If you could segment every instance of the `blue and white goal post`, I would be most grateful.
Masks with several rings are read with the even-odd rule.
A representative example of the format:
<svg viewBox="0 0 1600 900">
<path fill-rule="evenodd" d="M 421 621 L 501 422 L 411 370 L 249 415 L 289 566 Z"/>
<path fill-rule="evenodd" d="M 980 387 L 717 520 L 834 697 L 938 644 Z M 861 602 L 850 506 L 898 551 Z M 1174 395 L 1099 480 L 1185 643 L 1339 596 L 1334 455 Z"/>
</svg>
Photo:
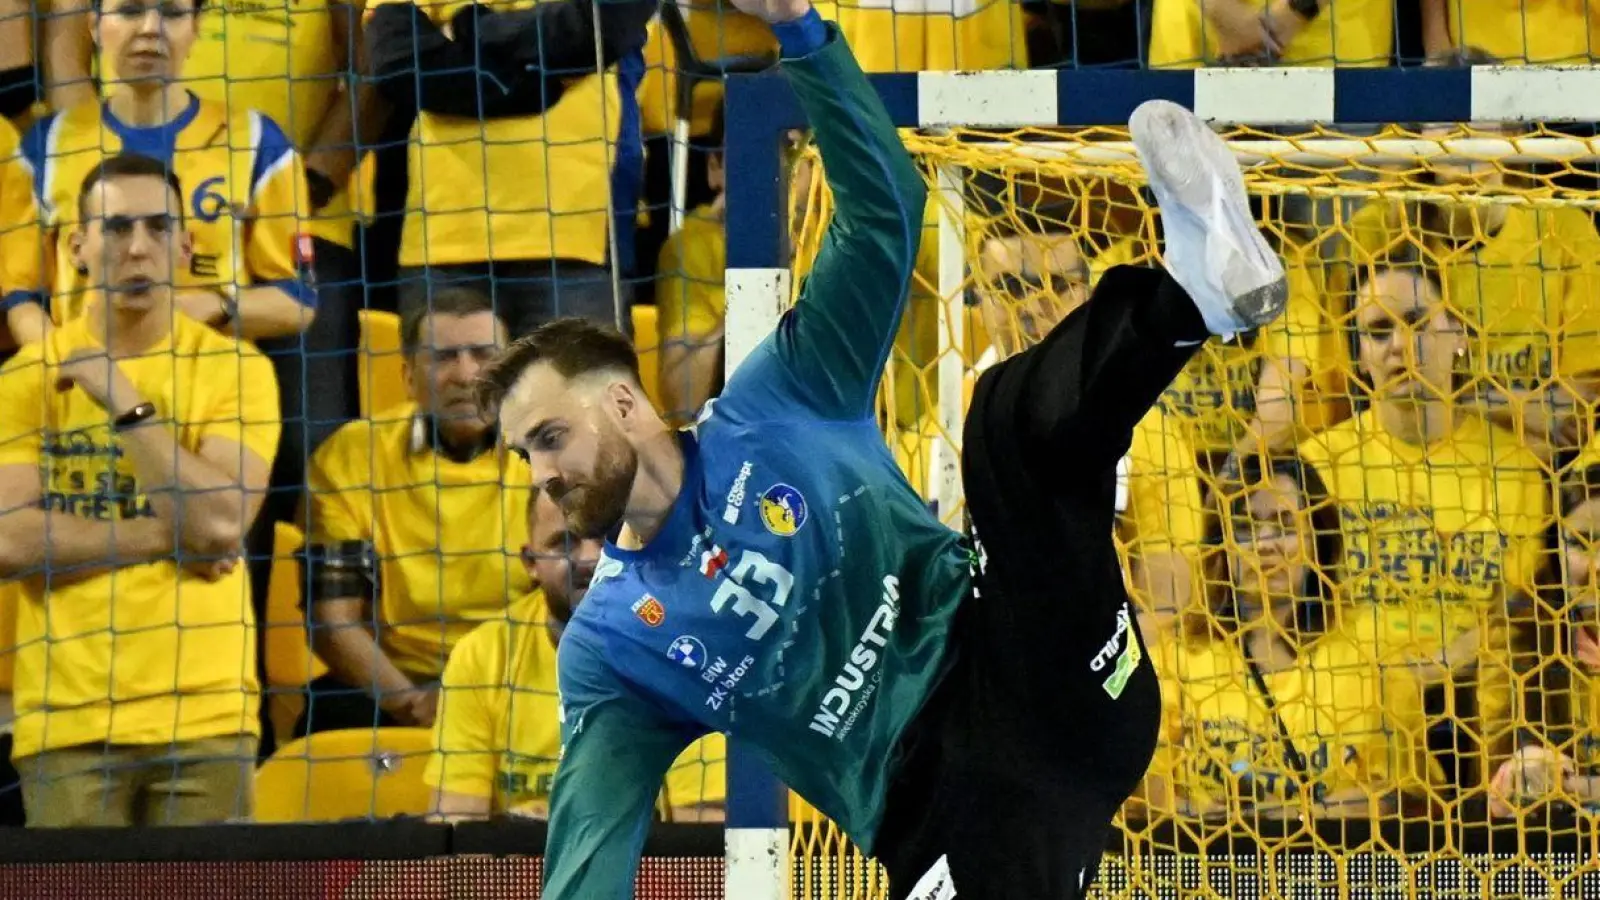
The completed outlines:
<svg viewBox="0 0 1600 900">
<path fill-rule="evenodd" d="M 1217 125 L 1281 126 L 1453 123 L 1600 123 L 1600 66 L 1484 68 L 1250 68 L 1177 71 L 1079 70 L 952 72 L 876 75 L 871 78 L 896 126 L 919 129 L 1124 126 L 1139 103 L 1162 98 L 1184 106 Z M 730 76 L 726 96 L 725 152 L 727 176 L 726 369 L 729 374 L 772 329 L 792 298 L 783 146 L 788 131 L 807 127 L 799 105 L 781 72 Z M 1478 136 L 1446 139 L 1336 137 L 1237 140 L 1230 143 L 1245 166 L 1268 161 L 1330 162 L 1492 159 L 1507 163 L 1600 160 L 1600 138 L 1555 136 L 1509 139 Z M 726 897 L 746 900 L 788 900 L 790 858 L 787 792 L 758 759 L 733 741 L 727 767 Z M 960 435 L 962 356 L 944 350 L 960 347 L 965 266 L 962 209 L 962 172 L 947 166 L 932 175 L 943 200 L 939 221 L 939 412 L 943 434 Z M 958 448 L 937 440 L 929 498 L 945 511 L 959 507 Z M 1136 158 L 1130 141 L 1072 144 L 1089 162 Z M 1050 143 L 1028 142 L 1028 152 L 1049 151 Z M 1016 146 L 995 142 L 996 152 L 1016 152 Z"/>
</svg>

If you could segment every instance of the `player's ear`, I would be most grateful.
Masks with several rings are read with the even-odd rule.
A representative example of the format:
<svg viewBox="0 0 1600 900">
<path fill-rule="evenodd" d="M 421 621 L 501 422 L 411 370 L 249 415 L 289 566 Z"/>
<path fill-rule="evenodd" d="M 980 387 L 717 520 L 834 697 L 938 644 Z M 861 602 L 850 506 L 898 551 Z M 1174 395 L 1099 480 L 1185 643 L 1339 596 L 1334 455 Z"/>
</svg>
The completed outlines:
<svg viewBox="0 0 1600 900">
<path fill-rule="evenodd" d="M 627 421 L 633 418 L 639 411 L 639 399 L 632 386 L 625 379 L 618 379 L 610 382 L 605 389 L 608 402 L 622 420 Z"/>
</svg>

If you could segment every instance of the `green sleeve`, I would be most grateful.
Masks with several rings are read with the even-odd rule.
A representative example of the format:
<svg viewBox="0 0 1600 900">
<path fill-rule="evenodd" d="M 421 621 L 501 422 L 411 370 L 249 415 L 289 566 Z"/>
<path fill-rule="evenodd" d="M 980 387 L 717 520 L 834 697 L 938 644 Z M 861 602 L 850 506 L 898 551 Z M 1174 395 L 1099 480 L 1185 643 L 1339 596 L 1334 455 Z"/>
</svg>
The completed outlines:
<svg viewBox="0 0 1600 900">
<path fill-rule="evenodd" d="M 600 666 L 592 648 L 574 646 L 571 654 L 565 636 L 561 650 L 562 754 L 552 789 L 547 844 L 545 854 L 543 900 L 632 900 L 637 866 L 663 779 L 677 756 L 691 741 Z"/>
<path fill-rule="evenodd" d="M 806 57 L 785 60 L 782 64 L 810 124 L 835 201 L 833 217 L 795 308 L 783 321 L 769 346 L 789 371 L 798 400 L 825 418 L 854 419 L 871 415 L 877 385 L 896 333 L 918 253 L 926 193 L 924 180 L 908 154 L 884 106 L 837 29 L 830 22 L 828 43 Z"/>
</svg>

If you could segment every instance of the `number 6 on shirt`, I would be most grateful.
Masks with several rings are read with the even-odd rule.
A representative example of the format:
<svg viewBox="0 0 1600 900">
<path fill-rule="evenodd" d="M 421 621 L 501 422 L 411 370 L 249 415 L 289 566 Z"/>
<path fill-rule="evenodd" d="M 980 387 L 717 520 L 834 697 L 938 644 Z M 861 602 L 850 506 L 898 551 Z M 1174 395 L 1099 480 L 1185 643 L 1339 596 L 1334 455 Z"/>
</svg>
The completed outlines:
<svg viewBox="0 0 1600 900">
<path fill-rule="evenodd" d="M 773 606 L 784 607 L 793 585 L 793 575 L 781 565 L 772 562 L 759 552 L 746 549 L 712 597 L 710 603 L 714 612 L 720 613 L 732 598 L 734 612 L 741 616 L 754 616 L 756 620 L 745 634 L 749 640 L 759 641 L 779 618 Z M 738 582 L 751 577 L 757 582 L 774 586 L 774 595 L 771 603 L 760 599 Z"/>
</svg>

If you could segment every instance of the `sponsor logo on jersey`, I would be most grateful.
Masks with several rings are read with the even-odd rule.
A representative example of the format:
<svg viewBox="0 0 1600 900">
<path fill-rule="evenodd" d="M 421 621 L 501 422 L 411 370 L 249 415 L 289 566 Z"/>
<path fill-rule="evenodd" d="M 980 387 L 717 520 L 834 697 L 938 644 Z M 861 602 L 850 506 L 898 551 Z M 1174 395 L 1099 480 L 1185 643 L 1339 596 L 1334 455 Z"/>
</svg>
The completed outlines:
<svg viewBox="0 0 1600 900">
<path fill-rule="evenodd" d="M 660 626 L 664 622 L 666 615 L 666 611 L 663 605 L 657 598 L 650 594 L 645 594 L 631 606 L 632 610 L 639 619 L 652 628 Z"/>
<path fill-rule="evenodd" d="M 746 498 L 746 488 L 747 482 L 753 470 L 753 464 L 747 460 L 742 464 L 738 474 L 726 498 L 723 519 L 726 523 L 732 525 L 737 524 L 740 517 L 741 508 Z"/>
<path fill-rule="evenodd" d="M 667 651 L 668 658 L 684 667 L 698 670 L 704 668 L 707 658 L 707 652 L 703 643 L 696 637 L 689 635 L 681 635 L 673 640 Z"/>
<path fill-rule="evenodd" d="M 1142 651 L 1136 637 L 1130 633 L 1133 626 L 1128 606 L 1125 602 L 1117 615 L 1117 623 L 1113 634 L 1092 659 L 1090 663 L 1091 671 L 1102 672 L 1115 660 L 1114 668 L 1103 682 L 1103 690 L 1114 699 L 1120 698 L 1129 680 L 1142 660 Z"/>
<path fill-rule="evenodd" d="M 707 697 L 705 705 L 713 710 L 720 710 L 755 663 L 755 657 L 747 655 L 737 664 L 731 667 L 727 661 L 719 656 L 701 675 L 702 679 L 713 686 L 711 692 Z"/>
<path fill-rule="evenodd" d="M 719 546 L 713 544 L 710 548 L 702 551 L 699 569 L 702 575 L 709 579 L 714 579 L 729 563 L 728 553 Z"/>
<path fill-rule="evenodd" d="M 762 521 L 769 532 L 780 537 L 789 537 L 797 533 L 806 521 L 808 514 L 806 501 L 799 491 L 790 485 L 779 483 L 767 489 L 761 496 L 759 504 Z"/>
<path fill-rule="evenodd" d="M 898 578 L 890 574 L 883 579 L 883 590 L 880 602 L 851 652 L 850 657 L 823 698 L 809 726 L 811 731 L 842 741 L 853 728 L 875 693 L 882 674 L 878 667 L 881 657 L 881 648 L 885 647 L 898 617 Z"/>
</svg>

